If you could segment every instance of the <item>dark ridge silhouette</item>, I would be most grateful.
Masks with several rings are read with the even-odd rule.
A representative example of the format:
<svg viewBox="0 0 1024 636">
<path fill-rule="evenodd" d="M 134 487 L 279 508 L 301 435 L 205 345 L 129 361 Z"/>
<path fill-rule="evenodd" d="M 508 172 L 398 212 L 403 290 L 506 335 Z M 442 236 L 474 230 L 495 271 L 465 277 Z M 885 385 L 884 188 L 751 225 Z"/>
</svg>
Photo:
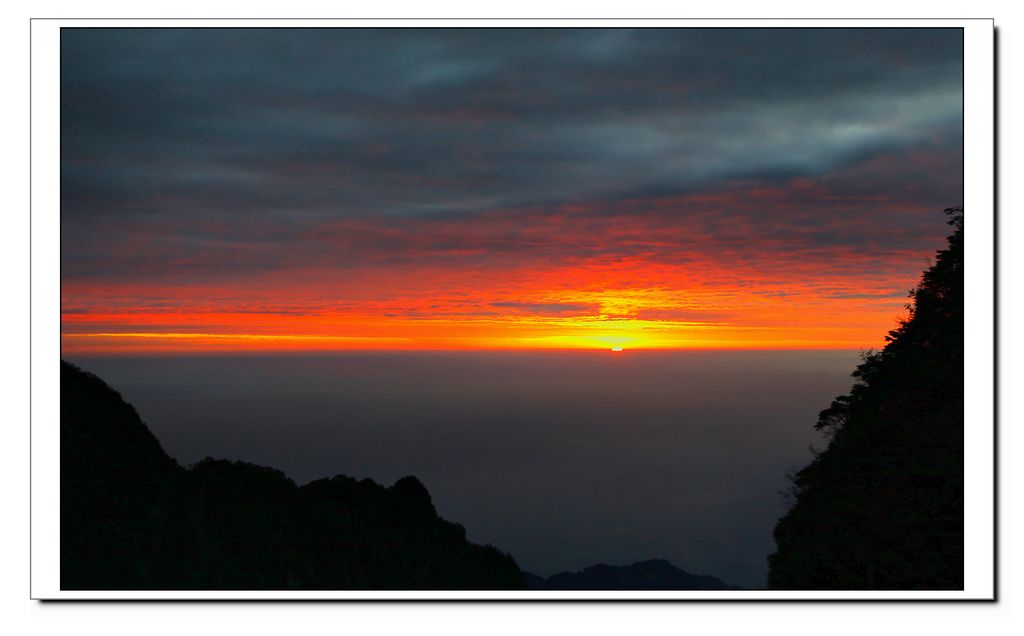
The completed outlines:
<svg viewBox="0 0 1024 636">
<path fill-rule="evenodd" d="M 528 589 L 535 590 L 734 590 L 743 588 L 727 584 L 712 576 L 692 574 L 674 566 L 668 560 L 656 559 L 638 562 L 628 566 L 613 566 L 602 564 L 595 565 L 578 572 L 563 572 L 546 578 L 530 573 L 524 573 Z"/>
<path fill-rule="evenodd" d="M 776 589 L 840 589 L 891 590 L 963 589 L 963 435 L 964 328 L 963 265 L 963 216 L 961 208 L 946 209 L 955 231 L 912 293 L 907 316 L 888 336 L 886 346 L 879 352 L 867 352 L 852 376 L 857 379 L 849 394 L 838 397 L 820 415 L 816 428 L 827 433 L 828 447 L 793 477 L 793 507 L 774 528 L 777 551 L 769 557 L 768 587 Z"/>
<path fill-rule="evenodd" d="M 360 481 L 341 475 L 299 487 L 278 470 L 241 462 L 207 459 L 186 470 L 166 454 L 130 404 L 96 376 L 61 361 L 61 588 L 66 590 L 237 589 L 401 589 L 406 590 L 523 589 L 526 581 L 512 558 L 493 547 L 468 543 L 463 526 L 439 518 L 425 487 L 414 477 L 403 477 L 388 489 L 368 479 Z"/>
</svg>

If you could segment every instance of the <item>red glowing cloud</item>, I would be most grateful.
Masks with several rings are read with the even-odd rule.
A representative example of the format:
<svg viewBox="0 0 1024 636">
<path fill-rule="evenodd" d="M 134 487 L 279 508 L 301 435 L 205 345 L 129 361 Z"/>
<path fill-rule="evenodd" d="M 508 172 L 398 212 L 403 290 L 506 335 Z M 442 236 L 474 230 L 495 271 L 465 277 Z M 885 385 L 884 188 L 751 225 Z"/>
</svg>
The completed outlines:
<svg viewBox="0 0 1024 636">
<path fill-rule="evenodd" d="M 862 348 L 879 345 L 899 314 L 932 245 L 939 244 L 942 236 L 888 236 L 876 242 L 849 240 L 863 226 L 840 214 L 829 224 L 803 225 L 831 195 L 823 185 L 798 181 L 782 187 L 737 186 L 721 192 L 669 198 L 582 203 L 553 209 L 496 210 L 467 218 L 407 219 L 357 219 L 327 222 L 302 232 L 303 255 L 269 271 L 255 270 L 206 283 L 184 283 L 174 277 L 141 285 L 109 280 L 69 280 L 63 286 L 63 342 L 66 352 L 270 349 L 596 347 Z M 755 216 L 768 208 L 777 216 L 777 223 L 759 222 Z M 169 266 L 184 272 L 206 263 L 177 262 Z"/>
<path fill-rule="evenodd" d="M 133 29 L 64 31 L 61 49 L 61 210 L 62 338 L 64 353 L 389 348 L 685 347 L 864 348 L 881 345 L 930 255 L 944 244 L 943 208 L 962 203 L 962 46 L 947 29 L 807 29 L 792 30 L 691 29 L 331 30 L 170 30 L 157 37 Z"/>
</svg>

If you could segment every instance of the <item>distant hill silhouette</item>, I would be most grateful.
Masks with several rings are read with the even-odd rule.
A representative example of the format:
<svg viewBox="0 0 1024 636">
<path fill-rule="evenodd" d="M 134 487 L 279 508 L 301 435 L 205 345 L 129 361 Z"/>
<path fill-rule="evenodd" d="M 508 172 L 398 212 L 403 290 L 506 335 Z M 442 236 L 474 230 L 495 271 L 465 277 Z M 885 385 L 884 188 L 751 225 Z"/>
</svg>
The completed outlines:
<svg viewBox="0 0 1024 636">
<path fill-rule="evenodd" d="M 526 583 L 513 558 L 492 547 L 468 543 L 463 527 L 438 517 L 426 488 L 414 477 L 403 477 L 388 489 L 368 479 L 360 481 L 340 475 L 298 487 L 280 471 L 247 463 L 207 459 L 186 471 L 167 455 L 129 403 L 97 377 L 61 361 L 61 588 L 66 590 L 233 589 L 522 589 Z"/>
<path fill-rule="evenodd" d="M 535 590 L 733 590 L 741 588 L 727 584 L 715 577 L 703 575 L 694 575 L 674 566 L 668 560 L 656 559 L 638 562 L 628 566 L 611 566 L 604 564 L 598 564 L 587 568 L 579 572 L 564 572 L 545 578 L 529 573 L 525 573 L 528 589 Z"/>
<path fill-rule="evenodd" d="M 829 437 L 829 446 L 793 478 L 794 507 L 777 523 L 774 533 L 778 551 L 769 556 L 769 587 L 776 589 L 963 589 L 963 435 L 964 332 L 963 259 L 963 217 L 961 208 L 947 209 L 954 232 L 911 296 L 910 314 L 888 336 L 886 345 L 880 352 L 866 354 L 853 375 L 857 380 L 849 394 L 838 397 L 819 417 L 817 427 Z"/>
</svg>

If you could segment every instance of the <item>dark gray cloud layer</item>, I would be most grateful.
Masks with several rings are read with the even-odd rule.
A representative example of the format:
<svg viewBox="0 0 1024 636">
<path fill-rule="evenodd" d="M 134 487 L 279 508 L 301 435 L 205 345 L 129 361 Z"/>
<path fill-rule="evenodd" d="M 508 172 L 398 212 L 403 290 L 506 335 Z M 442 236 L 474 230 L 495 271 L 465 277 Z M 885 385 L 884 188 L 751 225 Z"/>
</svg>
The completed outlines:
<svg viewBox="0 0 1024 636">
<path fill-rule="evenodd" d="M 858 213 L 909 235 L 935 220 L 920 214 L 960 202 L 962 138 L 962 32 L 950 29 L 385 29 L 241 30 L 201 29 L 72 29 L 62 31 L 62 252 L 67 276 L 107 275 L 126 266 L 156 269 L 169 258 L 209 271 L 222 259 L 239 269 L 281 265 L 281 251 L 318 250 L 307 238 L 326 222 L 349 219 L 456 219 L 494 210 L 554 210 L 563 205 L 585 205 L 592 214 L 648 214 L 656 207 L 632 202 L 735 189 L 741 184 L 784 186 L 795 178 L 828 179 L 831 200 L 859 198 Z M 827 235 L 835 212 L 819 200 L 818 226 Z M 686 222 L 687 211 L 661 211 Z"/>
</svg>

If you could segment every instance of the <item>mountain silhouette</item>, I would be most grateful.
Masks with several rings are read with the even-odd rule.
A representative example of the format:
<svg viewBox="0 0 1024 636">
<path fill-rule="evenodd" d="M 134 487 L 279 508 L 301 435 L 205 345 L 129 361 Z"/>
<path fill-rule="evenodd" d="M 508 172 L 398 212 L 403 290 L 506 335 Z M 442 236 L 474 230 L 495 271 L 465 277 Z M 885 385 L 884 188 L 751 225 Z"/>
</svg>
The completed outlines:
<svg viewBox="0 0 1024 636">
<path fill-rule="evenodd" d="M 96 376 L 61 361 L 61 588 L 65 590 L 352 589 L 377 590 L 418 590 L 523 589 L 526 583 L 514 559 L 493 547 L 468 543 L 463 526 L 439 518 L 426 488 L 414 477 L 403 477 L 388 489 L 368 479 L 360 480 L 340 475 L 298 486 L 278 470 L 242 462 L 207 459 L 186 470 L 167 455 L 131 405 Z"/>
<path fill-rule="evenodd" d="M 530 573 L 524 573 L 528 589 L 535 590 L 733 590 L 742 588 L 727 584 L 712 576 L 692 574 L 674 566 L 667 560 L 655 559 L 635 563 L 627 566 L 612 566 L 604 564 L 598 564 L 577 572 L 562 572 L 546 578 Z"/>
<path fill-rule="evenodd" d="M 816 427 L 827 435 L 829 445 L 792 478 L 794 505 L 775 527 L 776 552 L 769 556 L 768 587 L 776 589 L 962 589 L 964 561 L 963 503 L 964 375 L 963 216 L 960 207 L 946 210 L 955 231 L 912 293 L 907 315 L 889 335 L 882 351 L 866 353 L 853 375 L 856 381 L 849 394 L 838 397 L 820 415 Z"/>
</svg>

